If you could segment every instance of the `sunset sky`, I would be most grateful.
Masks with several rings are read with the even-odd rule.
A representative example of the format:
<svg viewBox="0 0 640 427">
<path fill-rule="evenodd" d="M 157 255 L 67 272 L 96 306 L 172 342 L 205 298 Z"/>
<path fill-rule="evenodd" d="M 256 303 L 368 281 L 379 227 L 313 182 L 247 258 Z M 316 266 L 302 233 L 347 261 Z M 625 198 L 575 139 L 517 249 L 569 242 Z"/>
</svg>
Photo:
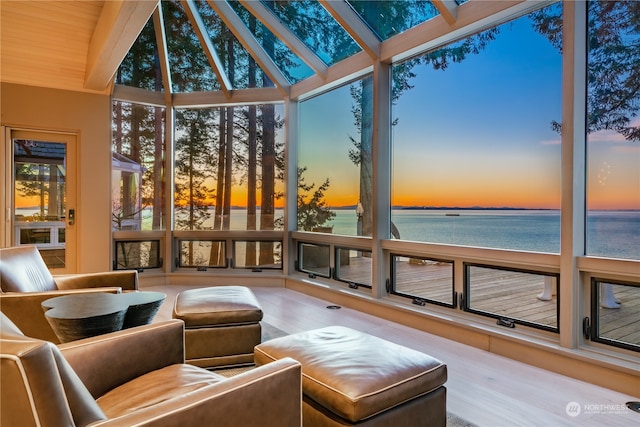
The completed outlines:
<svg viewBox="0 0 640 427">
<path fill-rule="evenodd" d="M 560 163 L 561 159 L 560 135 L 551 129 L 551 121 L 561 121 L 561 56 L 544 37 L 534 32 L 527 17 L 515 22 L 502 26 L 500 33 L 481 54 L 468 56 L 462 63 L 452 64 L 443 72 L 420 65 L 413 70 L 419 75 L 410 81 L 414 88 L 404 93 L 391 114 L 399 120 L 392 132 L 392 205 L 484 207 L 560 208 Z M 331 185 L 326 198 L 331 206 L 356 204 L 359 197 L 359 169 L 347 158 L 351 144 L 347 136 L 358 136 L 354 126 L 349 89 L 345 87 L 304 102 L 301 106 L 299 164 L 308 167 L 305 180 L 319 184 L 329 177 Z M 640 209 L 640 144 L 628 142 L 618 135 L 608 132 L 598 132 L 589 136 L 589 207 L 593 209 Z"/>
<path fill-rule="evenodd" d="M 500 34 L 478 55 L 471 54 L 460 63 L 450 63 L 445 72 L 421 65 L 412 70 L 418 75 L 409 82 L 415 87 L 404 93 L 392 110 L 392 118 L 399 121 L 392 129 L 391 188 L 391 205 L 414 206 L 505 207 L 559 209 L 561 200 L 561 154 L 560 135 L 551 129 L 551 121 L 561 121 L 561 56 L 545 37 L 533 31 L 528 17 L 500 26 Z M 348 85 L 300 103 L 299 136 L 292 143 L 298 144 L 298 165 L 309 168 L 304 176 L 306 183 L 319 186 L 328 178 L 331 184 L 325 196 L 328 205 L 334 207 L 357 204 L 359 197 L 359 168 L 349 160 L 349 151 L 353 146 L 348 137 L 359 138 L 351 109 L 353 102 Z M 625 141 L 621 135 L 606 130 L 588 136 L 588 205 L 590 209 L 640 209 L 640 143 Z M 246 206 L 246 179 L 242 186 L 235 186 L 232 192 L 232 205 Z M 38 206 L 39 198 L 17 198 L 17 207 Z M 277 105 L 277 115 L 284 116 L 283 105 Z M 640 117 L 635 117 L 633 124 L 640 127 Z M 282 191 L 284 185 L 277 183 L 277 191 Z M 278 200 L 275 205 L 282 208 L 283 200 Z M 278 136 L 282 139 L 284 131 L 280 130 Z"/>
</svg>

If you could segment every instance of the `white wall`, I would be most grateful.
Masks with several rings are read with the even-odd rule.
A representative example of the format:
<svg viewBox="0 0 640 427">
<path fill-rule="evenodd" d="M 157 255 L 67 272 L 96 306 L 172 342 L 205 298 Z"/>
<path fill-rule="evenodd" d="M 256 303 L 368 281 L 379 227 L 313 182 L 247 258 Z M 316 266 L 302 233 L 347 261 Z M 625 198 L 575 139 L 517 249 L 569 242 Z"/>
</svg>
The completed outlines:
<svg viewBox="0 0 640 427">
<path fill-rule="evenodd" d="M 32 130 L 76 132 L 78 140 L 78 204 L 77 208 L 78 222 L 78 251 L 77 268 L 78 272 L 93 272 L 110 270 L 111 252 L 110 184 L 111 158 L 110 100 L 109 96 L 2 83 L 0 90 L 0 122 L 2 126 L 18 127 Z M 5 197 L 1 199 L 2 212 L 6 212 Z M 2 167 L 6 164 L 3 158 Z"/>
</svg>

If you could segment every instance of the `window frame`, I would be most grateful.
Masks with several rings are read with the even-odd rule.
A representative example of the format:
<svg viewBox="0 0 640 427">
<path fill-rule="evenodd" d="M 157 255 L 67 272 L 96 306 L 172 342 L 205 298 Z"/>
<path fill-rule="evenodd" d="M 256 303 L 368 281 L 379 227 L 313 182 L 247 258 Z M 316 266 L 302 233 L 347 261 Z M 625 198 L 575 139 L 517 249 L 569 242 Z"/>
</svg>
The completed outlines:
<svg viewBox="0 0 640 427">
<path fill-rule="evenodd" d="M 512 328 L 520 325 L 554 333 L 559 335 L 561 328 L 561 318 L 560 314 L 561 300 L 560 273 L 555 273 L 545 272 L 537 270 L 480 263 L 472 262 L 463 262 L 463 280 L 464 288 L 461 307 L 463 311 L 486 317 L 492 318 L 497 320 L 496 325 Z M 472 308 L 469 302 L 472 298 L 471 292 L 470 271 L 470 267 L 476 267 L 488 269 L 518 273 L 530 274 L 540 276 L 549 276 L 555 278 L 556 288 L 556 301 L 555 305 L 556 327 L 549 326 L 544 324 L 529 321 L 516 317 L 506 316 L 491 312 Z"/>
<path fill-rule="evenodd" d="M 390 285 L 389 294 L 411 299 L 413 304 L 421 306 L 428 304 L 454 309 L 458 308 L 458 294 L 455 289 L 456 276 L 455 271 L 455 261 L 447 259 L 425 256 L 414 256 L 392 252 L 390 255 Z M 419 296 L 406 293 L 396 290 L 397 278 L 396 257 L 407 257 L 411 259 L 417 259 L 421 260 L 448 263 L 451 267 L 451 283 L 452 303 Z"/>
<path fill-rule="evenodd" d="M 583 332 L 586 338 L 593 342 L 615 347 L 636 352 L 640 352 L 640 345 L 601 336 L 600 329 L 601 325 L 600 318 L 601 308 L 600 286 L 607 284 L 636 287 L 640 287 L 640 282 L 635 282 L 613 279 L 608 279 L 598 276 L 599 277 L 592 276 L 590 282 L 590 311 L 589 309 L 590 318 L 585 318 L 583 322 Z"/>
</svg>

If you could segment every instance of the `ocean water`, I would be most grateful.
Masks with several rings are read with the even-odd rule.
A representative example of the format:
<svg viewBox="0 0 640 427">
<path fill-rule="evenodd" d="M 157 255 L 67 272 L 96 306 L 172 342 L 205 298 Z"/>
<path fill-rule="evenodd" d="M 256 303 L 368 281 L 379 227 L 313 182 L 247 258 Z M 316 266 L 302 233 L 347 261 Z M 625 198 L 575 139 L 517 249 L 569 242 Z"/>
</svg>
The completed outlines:
<svg viewBox="0 0 640 427">
<path fill-rule="evenodd" d="M 505 249 L 517 249 L 541 252 L 560 253 L 560 216 L 558 211 L 529 211 L 525 214 L 521 211 L 473 211 L 469 210 L 452 212 L 448 211 L 401 211 L 392 211 L 392 221 L 398 229 L 402 239 L 436 243 L 486 247 Z"/>
<path fill-rule="evenodd" d="M 560 253 L 560 212 L 556 210 L 409 210 L 393 209 L 391 215 L 392 221 L 398 230 L 401 240 L 504 249 L 552 253 Z M 587 218 L 587 255 L 626 259 L 640 259 L 640 211 L 590 211 Z M 357 218 L 355 210 L 335 210 L 336 216 L 327 225 L 333 228 L 333 234 L 357 236 Z M 241 209 L 231 210 L 230 227 L 233 231 L 246 229 L 246 211 Z M 204 228 L 212 227 L 213 217 L 204 224 Z M 29 215 L 38 211 L 31 209 L 19 213 Z M 282 217 L 282 210 L 276 210 L 275 217 Z"/>
<path fill-rule="evenodd" d="M 391 215 L 392 221 L 398 230 L 401 240 L 447 244 L 552 253 L 560 253 L 560 212 L 556 210 L 401 210 L 393 209 Z M 627 259 L 640 259 L 640 211 L 590 211 L 587 218 L 587 255 Z M 336 216 L 331 223 L 334 234 L 356 235 L 356 213 L 351 210 L 336 210 Z"/>
</svg>

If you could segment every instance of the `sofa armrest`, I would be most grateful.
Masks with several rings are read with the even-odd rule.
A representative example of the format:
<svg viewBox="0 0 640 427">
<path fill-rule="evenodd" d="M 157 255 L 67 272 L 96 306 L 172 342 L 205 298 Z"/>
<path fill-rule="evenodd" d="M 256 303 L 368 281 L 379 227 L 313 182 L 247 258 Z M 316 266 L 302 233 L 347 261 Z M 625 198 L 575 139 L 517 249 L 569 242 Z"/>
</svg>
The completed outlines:
<svg viewBox="0 0 640 427">
<path fill-rule="evenodd" d="M 97 398 L 116 387 L 147 373 L 177 363 L 184 363 L 184 321 L 174 319 L 166 321 L 155 323 L 62 344 L 58 346 L 65 358 L 93 396 Z"/>
<path fill-rule="evenodd" d="M 49 324 L 44 314 L 44 311 L 41 305 L 44 300 L 61 296 L 83 293 L 121 293 L 121 287 L 106 287 L 104 288 L 93 288 L 72 290 L 37 292 L 14 292 L 0 293 L 0 310 L 20 329 L 22 333 L 30 337 L 49 341 L 58 344 L 60 341 Z"/>
<path fill-rule="evenodd" d="M 61 275 L 52 277 L 60 290 L 86 288 L 107 287 L 119 287 L 125 290 L 138 290 L 138 272 L 134 270 L 126 270 L 124 271 L 113 271 L 96 273 Z"/>
<path fill-rule="evenodd" d="M 302 398 L 301 365 L 291 358 L 285 358 L 256 368 L 244 373 L 180 396 L 113 419 L 95 422 L 94 426 L 185 426 L 189 425 L 196 426 L 214 425 L 218 427 L 268 427 L 272 426 L 285 427 L 300 427 L 302 423 Z"/>
</svg>

